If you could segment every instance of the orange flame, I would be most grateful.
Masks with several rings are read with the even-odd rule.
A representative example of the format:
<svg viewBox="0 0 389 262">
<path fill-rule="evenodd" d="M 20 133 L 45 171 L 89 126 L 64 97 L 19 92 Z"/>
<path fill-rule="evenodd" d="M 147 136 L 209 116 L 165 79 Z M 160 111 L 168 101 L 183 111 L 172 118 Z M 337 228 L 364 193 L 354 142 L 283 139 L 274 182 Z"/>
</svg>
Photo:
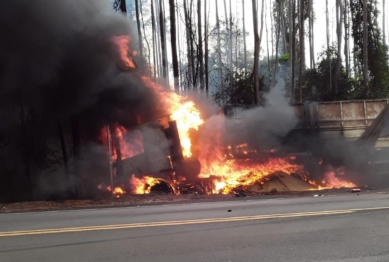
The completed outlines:
<svg viewBox="0 0 389 262">
<path fill-rule="evenodd" d="M 335 173 L 333 170 L 329 170 L 325 172 L 322 182 L 323 185 L 319 186 L 319 189 L 330 189 L 349 188 L 355 187 L 357 186 L 353 183 L 340 178 L 336 177 Z"/>
<path fill-rule="evenodd" d="M 101 190 L 109 191 L 110 193 L 111 190 L 111 186 L 106 186 L 103 184 L 99 184 L 97 188 Z"/>
<path fill-rule="evenodd" d="M 122 126 L 116 126 L 113 131 L 113 134 L 117 140 L 118 145 L 119 144 L 121 156 L 121 159 L 125 159 L 144 153 L 143 139 L 142 132 L 138 130 L 127 130 Z M 110 140 L 112 151 L 111 159 L 113 162 L 117 160 L 118 154 L 116 146 L 113 142 L 111 136 L 111 142 Z M 102 128 L 100 134 L 100 142 L 101 140 L 106 147 L 108 142 L 107 139 L 107 132 L 106 128 Z"/>
<path fill-rule="evenodd" d="M 118 126 L 115 130 L 115 134 L 117 139 L 118 139 L 122 159 L 124 159 L 132 157 L 139 154 L 144 153 L 143 139 L 141 131 L 137 130 L 127 131 L 124 127 L 120 126 Z M 114 159 L 117 159 L 117 154 L 115 150 L 114 153 Z"/>
<path fill-rule="evenodd" d="M 192 129 L 198 130 L 198 127 L 205 122 L 201 119 L 199 110 L 195 106 L 195 104 L 191 101 L 181 104 L 177 103 L 172 105 L 172 119 L 177 121 L 177 127 L 179 134 L 184 157 L 191 157 L 192 155 L 191 149 L 192 143 L 189 134 L 189 130 Z"/>
<path fill-rule="evenodd" d="M 279 172 L 285 174 L 299 174 L 303 180 L 312 185 L 321 189 L 314 181 L 309 180 L 308 175 L 303 166 L 295 163 L 296 157 L 294 156 L 283 158 L 272 157 L 261 163 L 256 163 L 250 160 L 235 160 L 229 158 L 234 158 L 235 154 L 243 153 L 243 157 L 249 153 L 258 153 L 254 150 L 249 150 L 247 144 L 241 144 L 234 147 L 230 145 L 227 148 L 227 154 L 222 151 L 223 143 L 223 137 L 225 117 L 221 114 L 210 119 L 204 128 L 209 137 L 199 145 L 202 149 L 200 153 L 199 160 L 202 166 L 200 178 L 218 177 L 214 182 L 214 193 L 229 193 L 234 189 L 238 187 L 247 188 L 256 183 L 263 180 L 268 176 Z M 324 184 L 326 188 L 341 187 L 351 187 L 355 186 L 354 184 L 337 178 L 333 176 L 326 175 L 326 181 Z M 345 170 L 340 170 L 343 174 Z M 274 150 L 269 151 L 274 153 Z"/>
<path fill-rule="evenodd" d="M 125 191 L 120 187 L 115 187 L 112 193 L 113 193 L 113 195 L 117 198 L 121 198 L 119 197 L 123 195 L 126 194 L 126 191 Z M 99 186 L 98 184 L 98 189 L 110 192 L 112 191 L 111 186 L 104 186 L 104 184 L 100 184 Z"/>
<path fill-rule="evenodd" d="M 126 193 L 127 192 L 122 189 L 123 188 L 118 187 L 115 187 L 113 193 L 115 195 L 122 195 Z"/>
<path fill-rule="evenodd" d="M 135 68 L 135 64 L 133 60 L 129 55 L 131 53 L 133 54 L 131 55 L 135 55 L 137 54 L 135 51 L 131 52 L 129 47 L 129 42 L 130 44 L 131 38 L 128 36 L 125 35 L 121 36 L 114 36 L 112 39 L 113 42 L 117 45 L 121 59 L 127 67 L 131 68 Z"/>
<path fill-rule="evenodd" d="M 233 157 L 232 152 L 243 151 L 243 155 L 248 149 L 246 144 L 242 144 L 235 147 L 228 146 L 228 154 L 223 153 L 222 149 L 223 143 L 223 137 L 225 117 L 222 115 L 212 117 L 204 128 L 209 137 L 201 143 L 202 149 L 198 160 L 202 163 L 201 178 L 218 177 L 217 181 L 214 181 L 214 192 L 228 194 L 235 188 L 239 186 L 246 188 L 261 180 L 267 176 L 278 172 L 282 172 L 287 174 L 296 173 L 303 175 L 305 172 L 302 166 L 292 163 L 293 158 L 271 158 L 261 163 L 257 163 L 249 160 L 228 160 L 229 157 Z"/>
<path fill-rule="evenodd" d="M 218 177 L 218 181 L 215 182 L 215 188 L 214 193 L 222 193 L 227 194 L 237 187 L 247 188 L 262 180 L 269 175 L 281 172 L 285 174 L 289 174 L 296 173 L 304 176 L 306 173 L 301 165 L 290 163 L 287 159 L 279 158 L 272 158 L 262 163 L 254 163 L 253 161 L 245 160 L 243 162 L 235 160 L 229 160 L 221 162 L 212 162 L 211 166 L 206 166 L 201 173 L 201 177 L 209 177 L 210 175 Z"/>
<path fill-rule="evenodd" d="M 184 157 L 188 157 L 192 156 L 191 148 L 192 144 L 189 134 L 189 130 L 193 129 L 196 130 L 205 122 L 201 118 L 200 111 L 196 108 L 195 103 L 191 101 L 187 101 L 185 97 L 178 95 L 176 93 L 164 90 L 162 86 L 154 82 L 147 76 L 142 76 L 141 78 L 144 83 L 150 88 L 157 92 L 160 96 L 160 100 L 164 102 L 168 108 L 171 114 L 171 119 L 176 121 L 180 139 Z"/>
<path fill-rule="evenodd" d="M 132 175 L 130 179 L 130 183 L 132 186 L 132 193 L 135 194 L 149 194 L 153 186 L 158 184 L 161 182 L 157 179 L 152 177 L 146 176 L 141 177 L 143 178 L 138 178 L 133 175 Z"/>
</svg>

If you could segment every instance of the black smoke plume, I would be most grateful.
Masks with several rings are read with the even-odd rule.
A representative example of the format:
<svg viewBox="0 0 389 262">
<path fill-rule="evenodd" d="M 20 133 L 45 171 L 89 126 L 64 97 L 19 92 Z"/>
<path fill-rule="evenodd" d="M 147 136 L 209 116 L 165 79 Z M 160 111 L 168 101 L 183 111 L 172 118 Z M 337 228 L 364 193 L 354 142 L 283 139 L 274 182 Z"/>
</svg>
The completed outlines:
<svg viewBox="0 0 389 262">
<path fill-rule="evenodd" d="M 54 116 L 66 117 L 76 114 L 85 113 L 104 122 L 122 122 L 129 125 L 134 124 L 137 114 L 143 111 L 143 117 L 147 119 L 155 113 L 157 101 L 154 92 L 145 86 L 136 76 L 137 72 L 131 74 L 120 69 L 121 62 L 117 47 L 111 39 L 115 36 L 125 35 L 133 36 L 131 22 L 122 15 L 114 13 L 107 1 L 93 0 L 80 0 L 54 1 L 44 0 L 32 1 L 17 0 L 13 1 L 2 1 L 0 13 L 0 33 L 2 37 L 0 44 L 0 84 L 3 99 L 20 99 L 30 104 L 35 108 Z M 135 42 L 132 38 L 130 49 L 136 50 Z M 140 57 L 137 62 L 141 66 L 143 61 Z"/>
<path fill-rule="evenodd" d="M 0 119 L 1 123 L 0 134 L 0 200 L 13 191 L 9 188 L 17 188 L 31 197 L 36 181 L 35 174 L 49 166 L 47 155 L 54 155 L 59 158 L 48 146 L 51 139 L 57 139 L 57 127 L 59 121 L 64 126 L 65 138 L 69 140 L 71 133 L 69 126 L 72 118 L 77 120 L 83 131 L 80 138 L 93 140 L 97 138 L 101 128 L 106 124 L 119 124 L 129 127 L 152 119 L 165 113 L 164 108 L 158 101 L 156 92 L 146 87 L 140 78 L 141 73 L 146 73 L 143 59 L 135 56 L 136 69 L 128 69 L 123 66 L 117 45 L 113 43 L 112 37 L 124 35 L 132 37 L 129 46 L 130 50 L 136 50 L 133 27 L 130 21 L 124 16 L 113 11 L 109 0 L 69 0 L 63 1 L 41 0 L 13 0 L 0 2 Z M 16 190 L 11 199 L 17 198 Z"/>
</svg>

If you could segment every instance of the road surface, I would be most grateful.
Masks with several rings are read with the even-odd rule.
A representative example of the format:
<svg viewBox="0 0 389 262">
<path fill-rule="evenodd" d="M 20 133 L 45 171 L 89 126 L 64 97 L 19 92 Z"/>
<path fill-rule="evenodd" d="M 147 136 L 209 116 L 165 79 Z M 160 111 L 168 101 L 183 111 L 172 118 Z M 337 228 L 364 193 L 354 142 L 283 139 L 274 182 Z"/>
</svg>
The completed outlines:
<svg viewBox="0 0 389 262">
<path fill-rule="evenodd" d="M 124 261 L 129 262 L 176 261 L 233 262 L 244 261 L 389 261 L 389 194 L 353 194 L 333 196 L 267 199 L 255 199 L 245 198 L 240 201 L 232 201 L 116 208 L 0 214 L 0 262 L 38 261 L 42 262 L 63 261 Z"/>
</svg>

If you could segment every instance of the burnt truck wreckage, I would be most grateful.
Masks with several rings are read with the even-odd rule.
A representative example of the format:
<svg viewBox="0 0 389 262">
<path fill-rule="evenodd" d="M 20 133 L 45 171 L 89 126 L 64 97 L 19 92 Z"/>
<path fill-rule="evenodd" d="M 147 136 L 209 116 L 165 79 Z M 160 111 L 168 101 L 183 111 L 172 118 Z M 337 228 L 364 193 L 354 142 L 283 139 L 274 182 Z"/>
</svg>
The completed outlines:
<svg viewBox="0 0 389 262">
<path fill-rule="evenodd" d="M 124 157 L 119 139 L 114 127 L 107 129 L 110 132 L 112 153 L 116 158 L 112 160 L 112 170 L 115 178 L 113 182 L 113 187 L 117 186 L 121 188 L 126 192 L 130 192 L 134 194 L 155 193 L 164 193 L 177 194 L 178 192 L 182 194 L 189 193 L 205 193 L 206 188 L 198 177 L 201 167 L 199 162 L 195 157 L 184 158 L 176 121 L 170 119 L 170 116 L 165 116 L 153 121 L 142 124 L 128 131 L 131 133 L 137 133 L 137 143 L 141 144 L 142 149 L 129 157 Z M 144 183 L 141 188 L 134 188 L 135 185 L 128 183 L 129 179 L 141 179 L 145 177 L 150 177 L 150 183 Z"/>
<path fill-rule="evenodd" d="M 123 194 L 157 194 L 161 193 L 166 194 L 205 194 L 222 193 L 215 188 L 215 183 L 221 180 L 220 174 L 210 175 L 207 177 L 200 177 L 201 165 L 200 161 L 196 157 L 196 153 L 189 157 L 184 157 L 178 129 L 176 121 L 171 120 L 169 115 L 150 122 L 139 125 L 128 131 L 128 134 L 137 134 L 135 139 L 131 138 L 127 140 L 125 145 L 120 143 L 120 139 L 126 140 L 124 133 L 117 133 L 118 128 L 114 126 L 108 129 L 109 135 L 113 139 L 107 139 L 110 143 L 109 148 L 112 148 L 112 154 L 108 156 L 112 162 L 111 166 L 114 178 L 110 186 L 99 186 L 98 189 L 105 189 L 115 197 L 119 197 Z M 237 163 L 250 161 L 254 163 L 258 163 L 265 162 L 272 158 L 281 157 L 290 157 L 290 155 L 280 153 L 269 150 L 260 153 L 254 149 L 250 149 L 248 144 L 233 145 L 223 144 L 219 145 L 225 162 L 231 160 Z M 142 144 L 142 148 L 134 154 L 123 153 L 123 151 L 128 151 L 128 148 L 122 148 L 132 144 Z M 229 192 L 240 196 L 245 195 L 247 188 L 238 185 Z M 305 178 L 297 173 L 291 174 L 299 179 L 305 180 Z M 272 179 L 278 179 L 278 175 L 267 178 L 263 181 L 269 181 Z M 297 159 L 291 157 L 289 161 L 293 161 Z M 219 114 L 224 114 L 221 110 Z M 246 174 L 249 178 L 250 173 Z M 257 180 L 258 183 L 264 182 Z M 113 188 L 118 190 L 110 190 Z"/>
<path fill-rule="evenodd" d="M 387 100 L 341 101 L 326 103 L 308 103 L 301 105 L 293 105 L 299 120 L 295 128 L 282 138 L 283 144 L 277 148 L 258 151 L 246 144 L 234 145 L 223 144 L 224 160 L 244 161 L 251 160 L 259 163 L 265 159 L 285 157 L 297 163 L 305 162 L 304 166 L 309 173 L 319 172 L 309 168 L 312 161 L 321 166 L 323 172 L 326 164 L 334 166 L 335 176 L 345 176 L 343 165 L 356 169 L 362 167 L 364 173 L 360 179 L 361 183 L 383 172 L 382 167 L 386 162 L 380 159 L 381 153 L 387 151 L 385 141 L 380 134 L 386 132 Z M 116 158 L 112 164 L 115 176 L 115 182 L 113 186 L 119 186 L 126 192 L 138 194 L 150 193 L 193 194 L 204 194 L 213 193 L 214 183 L 217 177 L 199 178 L 201 167 L 200 161 L 194 157 L 184 157 L 176 121 L 172 121 L 168 115 L 154 121 L 140 125 L 133 129 L 141 133 L 143 149 L 140 153 L 129 157 L 123 157 L 116 133 L 112 131 L 112 147 L 115 151 Z M 246 110 L 241 108 L 227 107 L 219 111 L 227 118 L 239 121 L 239 112 Z M 132 184 L 127 181 L 132 178 L 140 179 L 148 176 L 153 178 L 151 183 L 143 183 L 141 188 L 134 189 Z M 244 194 L 244 190 L 238 186 L 231 193 Z M 305 181 L 306 177 L 295 173 L 291 175 Z M 334 152 L 338 147 L 343 147 L 344 152 Z M 359 161 L 358 167 L 350 163 L 351 158 L 355 162 Z M 268 179 L 279 179 L 278 175 L 268 177 Z M 352 153 L 354 149 L 359 149 L 359 155 Z M 369 138 L 369 146 L 365 143 L 362 142 Z"/>
</svg>

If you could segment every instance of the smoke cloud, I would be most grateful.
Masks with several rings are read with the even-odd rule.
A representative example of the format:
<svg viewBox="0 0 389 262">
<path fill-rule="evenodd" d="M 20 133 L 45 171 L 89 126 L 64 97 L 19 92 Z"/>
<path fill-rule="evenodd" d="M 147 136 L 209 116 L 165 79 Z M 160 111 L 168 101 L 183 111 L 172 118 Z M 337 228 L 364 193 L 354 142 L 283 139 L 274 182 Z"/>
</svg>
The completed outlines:
<svg viewBox="0 0 389 262">
<path fill-rule="evenodd" d="M 298 119 L 294 107 L 290 105 L 288 99 L 285 95 L 285 83 L 280 79 L 277 84 L 264 97 L 266 101 L 264 106 L 240 112 L 237 118 L 226 118 L 222 115 L 216 115 L 209 118 L 201 129 L 200 140 L 201 155 L 202 159 L 214 158 L 214 148 L 226 145 L 238 145 L 246 142 L 249 147 L 260 152 L 275 148 L 281 153 L 290 153 L 299 155 L 298 160 L 310 174 L 310 178 L 319 182 L 329 173 L 339 178 L 351 181 L 358 185 L 375 185 L 372 175 L 375 171 L 368 163 L 372 158 L 371 149 L 366 144 L 347 140 L 343 137 L 333 138 L 323 137 L 321 132 L 310 132 L 306 130 L 296 130 Z"/>
<path fill-rule="evenodd" d="M 225 138 L 227 143 L 232 144 L 248 143 L 253 148 L 259 150 L 264 150 L 273 147 L 279 146 L 283 138 L 288 132 L 294 128 L 297 122 L 294 110 L 290 105 L 287 98 L 285 96 L 285 83 L 280 79 L 273 89 L 271 89 L 269 93 L 265 95 L 266 105 L 263 107 L 259 107 L 244 111 L 239 115 L 239 119 L 225 119 Z"/>
<path fill-rule="evenodd" d="M 137 41 L 133 23 L 124 16 L 113 11 L 110 1 L 102 0 L 66 0 L 62 1 L 42 0 L 14 0 L 0 2 L 0 125 L 0 192 L 10 199 L 23 198 L 31 188 L 47 188 L 49 192 L 55 176 L 62 177 L 63 170 L 47 172 L 51 178 L 47 181 L 39 179 L 39 173 L 53 165 L 47 161 L 48 155 L 58 160 L 57 166 L 63 169 L 58 132 L 58 122 L 62 122 L 64 136 L 67 144 L 71 144 L 72 132 L 70 128 L 71 119 L 78 119 L 82 141 L 96 141 L 100 135 L 101 129 L 105 124 L 118 124 L 129 128 L 141 122 L 146 122 L 166 114 L 165 104 L 159 97 L 160 91 L 147 87 L 141 77 L 146 73 L 147 68 L 144 59 L 139 56 L 132 57 L 137 67 L 136 69 L 127 68 L 123 62 L 117 46 L 112 40 L 116 36 L 127 36 L 131 38 L 128 49 L 137 51 Z M 96 152 L 102 157 L 105 152 L 102 148 L 84 145 L 80 152 L 82 157 L 80 167 L 88 167 L 97 161 Z M 67 147 L 71 165 L 73 156 L 72 147 Z M 106 168 L 97 167 L 100 173 L 106 172 Z M 55 143 L 48 142 L 54 139 Z"/>
<path fill-rule="evenodd" d="M 0 44 L 0 94 L 3 99 L 17 99 L 24 103 L 34 107 L 36 111 L 42 111 L 54 116 L 66 117 L 70 115 L 83 113 L 101 122 L 120 122 L 129 126 L 137 123 L 135 113 L 142 112 L 141 119 L 147 120 L 153 116 L 158 105 L 154 91 L 146 87 L 135 72 L 131 73 L 120 70 L 121 61 L 116 45 L 110 40 L 115 36 L 125 35 L 134 36 L 133 27 L 130 21 L 123 16 L 113 12 L 108 1 L 100 0 L 73 0 L 59 1 L 39 0 L 35 1 L 21 0 L 2 1 L 0 5 L 0 33 L 2 37 Z M 142 71 L 144 65 L 142 58 L 138 57 L 135 62 Z M 132 39 L 130 43 L 130 50 L 136 50 L 136 39 Z"/>
</svg>

